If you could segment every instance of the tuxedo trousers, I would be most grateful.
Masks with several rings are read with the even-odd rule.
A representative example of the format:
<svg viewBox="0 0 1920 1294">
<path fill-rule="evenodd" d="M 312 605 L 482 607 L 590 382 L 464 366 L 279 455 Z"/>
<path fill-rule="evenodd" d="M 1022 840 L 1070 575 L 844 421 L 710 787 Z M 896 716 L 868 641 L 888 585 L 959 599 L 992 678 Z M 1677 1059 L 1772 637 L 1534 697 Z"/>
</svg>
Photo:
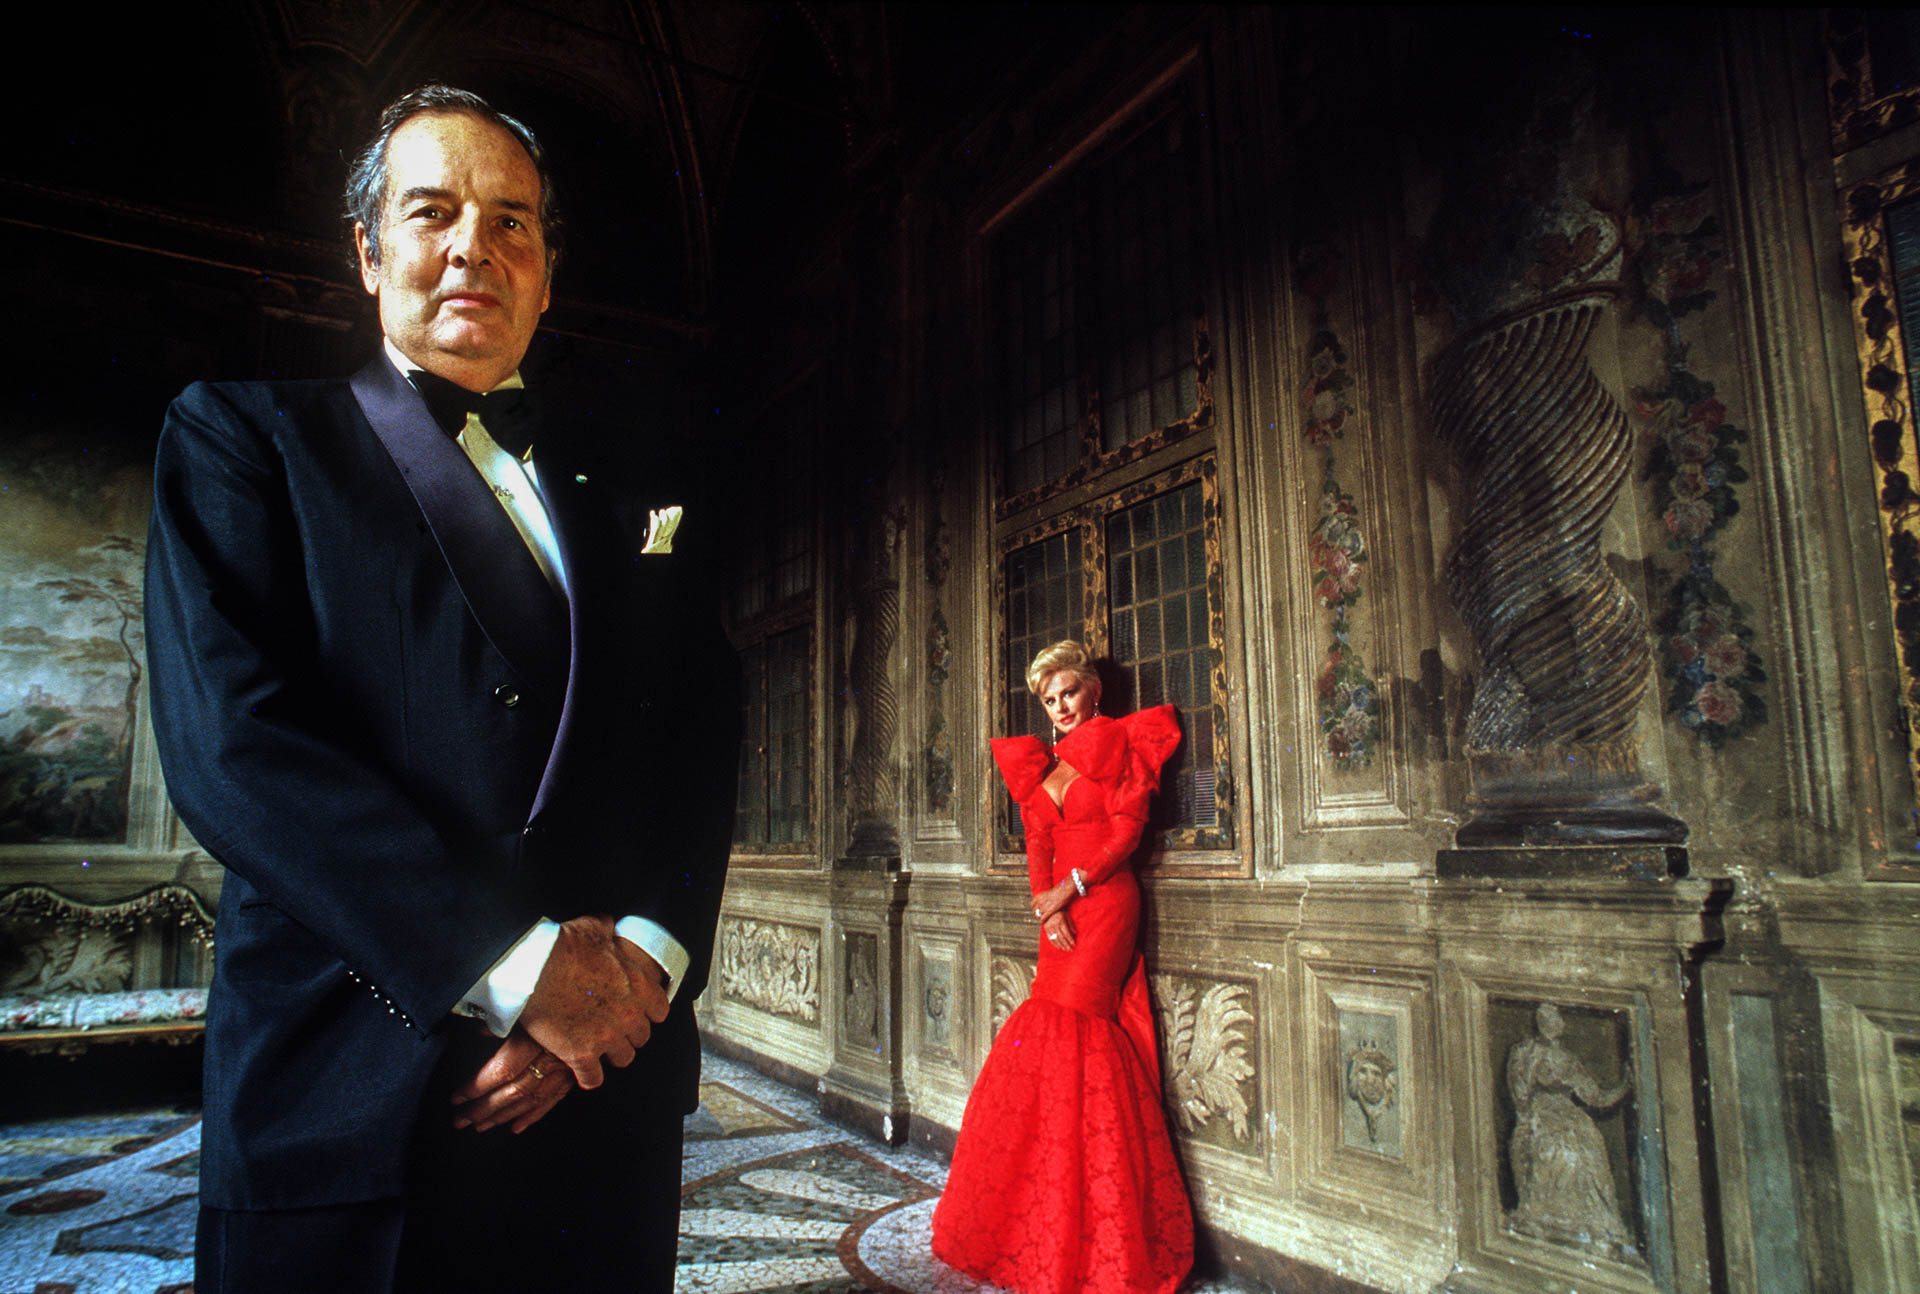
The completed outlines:
<svg viewBox="0 0 1920 1294">
<path fill-rule="evenodd" d="M 652 1101 L 642 1123 L 628 1116 L 610 1124 L 592 1092 L 574 1091 L 538 1124 L 518 1136 L 502 1126 L 482 1133 L 453 1128 L 452 1091 L 476 1072 L 498 1041 L 479 1036 L 455 1043 L 437 1070 L 410 1153 L 409 1187 L 406 1197 L 294 1210 L 201 1210 L 194 1288 L 202 1294 L 293 1294 L 365 1290 L 370 1294 L 471 1294 L 603 1288 L 667 1294 L 673 1289 L 678 1227 L 682 1122 L 675 1100 Z M 623 1072 L 608 1067 L 607 1082 L 619 1083 Z"/>
</svg>

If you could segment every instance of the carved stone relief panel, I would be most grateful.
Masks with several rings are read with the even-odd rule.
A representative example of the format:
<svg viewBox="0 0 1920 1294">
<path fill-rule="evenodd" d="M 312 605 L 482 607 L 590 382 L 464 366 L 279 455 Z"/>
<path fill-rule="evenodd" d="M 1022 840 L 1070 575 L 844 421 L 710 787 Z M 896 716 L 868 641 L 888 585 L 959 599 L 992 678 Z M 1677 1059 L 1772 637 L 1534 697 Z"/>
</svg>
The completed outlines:
<svg viewBox="0 0 1920 1294">
<path fill-rule="evenodd" d="M 923 1051 L 933 1052 L 950 1059 L 953 1054 L 954 967 L 950 957 L 929 954 L 923 951 L 920 959 L 921 1039 Z"/>
<path fill-rule="evenodd" d="M 1700 1127 L 1698 1045 L 1687 979 L 1674 973 L 1676 964 L 1721 932 L 1708 906 L 1731 889 L 1724 882 L 1675 880 L 1660 885 L 1559 881 L 1438 890 L 1438 995 L 1443 1004 L 1435 1052 L 1444 1082 L 1458 1212 L 1457 1286 L 1518 1291 L 1552 1287 L 1643 1294 L 1652 1289 L 1704 1294 L 1721 1284 L 1705 1165 L 1719 1173 Z"/>
<path fill-rule="evenodd" d="M 1447 1183 L 1441 1170 L 1441 1137 L 1459 1103 L 1453 1092 L 1440 1089 L 1453 1059 L 1434 1056 L 1434 978 L 1424 950 L 1414 947 L 1393 948 L 1371 941 L 1331 944 L 1305 938 L 1295 945 L 1303 991 L 1290 1071 L 1281 1080 L 1298 1101 L 1292 1139 L 1302 1198 L 1335 1216 L 1363 1207 L 1374 1219 L 1389 1217 L 1432 1234 L 1445 1223 Z"/>
<path fill-rule="evenodd" d="M 1497 1103 L 1502 1159 L 1501 1199 L 1508 1231 L 1635 1265 L 1644 1262 L 1646 1247 L 1636 1157 L 1640 1134 L 1635 1105 L 1630 1020 L 1625 1012 L 1541 1002 L 1494 999 L 1489 1002 L 1490 1042 L 1504 1100 Z"/>
<path fill-rule="evenodd" d="M 1342 1101 L 1341 1142 L 1346 1146 L 1396 1159 L 1403 1158 L 1400 1078 L 1402 1047 L 1399 1019 L 1387 1014 L 1342 1010 L 1337 1012 Z"/>
<path fill-rule="evenodd" d="M 723 996 L 753 1008 L 819 1028 L 821 935 L 818 929 L 730 916 L 722 921 L 718 980 Z"/>
<path fill-rule="evenodd" d="M 1164 1094 L 1176 1129 L 1190 1139 L 1249 1154 L 1261 1151 L 1257 1034 L 1254 987 L 1245 983 L 1162 974 L 1150 977 L 1162 1055 Z"/>
<path fill-rule="evenodd" d="M 991 960 L 990 983 L 990 1009 L 991 1033 L 995 1036 L 1016 1008 L 1026 1001 L 1037 966 L 1037 959 L 995 954 Z"/>
<path fill-rule="evenodd" d="M 879 943 L 876 934 L 865 932 L 847 932 L 844 943 L 842 1019 L 846 1038 L 857 1046 L 878 1047 L 881 1036 L 881 1005 L 879 987 Z"/>
</svg>

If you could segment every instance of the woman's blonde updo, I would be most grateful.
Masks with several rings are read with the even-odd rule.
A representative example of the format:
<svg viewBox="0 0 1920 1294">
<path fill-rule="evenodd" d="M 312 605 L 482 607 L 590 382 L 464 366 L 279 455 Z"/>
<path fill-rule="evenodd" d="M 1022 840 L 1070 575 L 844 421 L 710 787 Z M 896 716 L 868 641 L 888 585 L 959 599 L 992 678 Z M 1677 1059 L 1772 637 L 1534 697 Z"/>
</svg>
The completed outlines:
<svg viewBox="0 0 1920 1294">
<path fill-rule="evenodd" d="M 1092 656 L 1085 646 L 1075 640 L 1063 640 L 1040 650 L 1026 671 L 1026 682 L 1031 692 L 1039 696 L 1049 677 L 1063 671 L 1078 678 L 1091 689 L 1097 699 L 1102 687 L 1100 676 L 1094 666 Z"/>
</svg>

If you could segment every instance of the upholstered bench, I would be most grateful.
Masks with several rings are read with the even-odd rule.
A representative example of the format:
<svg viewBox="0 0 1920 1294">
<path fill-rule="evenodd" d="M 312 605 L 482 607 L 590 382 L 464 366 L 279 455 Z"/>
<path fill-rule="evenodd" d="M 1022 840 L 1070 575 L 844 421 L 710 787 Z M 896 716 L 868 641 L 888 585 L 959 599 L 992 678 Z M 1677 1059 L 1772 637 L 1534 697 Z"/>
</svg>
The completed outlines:
<svg viewBox="0 0 1920 1294">
<path fill-rule="evenodd" d="M 213 923 L 198 895 L 183 885 L 162 883 L 124 899 L 99 903 L 71 898 L 43 885 L 21 885 L 0 892 L 0 1047 L 74 1054 L 96 1043 L 127 1040 L 190 1041 L 203 1032 Z"/>
</svg>

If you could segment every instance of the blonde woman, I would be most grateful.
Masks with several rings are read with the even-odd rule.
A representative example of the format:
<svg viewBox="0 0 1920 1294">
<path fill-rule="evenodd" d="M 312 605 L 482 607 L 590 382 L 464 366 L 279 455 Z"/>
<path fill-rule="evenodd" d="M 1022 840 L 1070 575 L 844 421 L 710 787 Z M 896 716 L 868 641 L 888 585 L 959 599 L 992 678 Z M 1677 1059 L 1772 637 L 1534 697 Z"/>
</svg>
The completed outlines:
<svg viewBox="0 0 1920 1294">
<path fill-rule="evenodd" d="M 969 1099 L 945 1193 L 934 1215 L 933 1250 L 948 1264 L 1020 1294 L 1172 1294 L 1192 1263 L 1192 1218 L 1161 1105 L 1157 1046 L 1138 940 L 1140 890 L 1131 868 L 1162 766 L 1181 740 L 1171 705 L 1115 719 L 1099 714 L 1100 680 L 1086 647 L 1067 640 L 1042 650 L 1026 674 L 1056 730 L 1052 747 L 1032 736 L 994 740 L 993 756 L 1020 809 L 1026 838 L 1033 918 L 1040 924 L 1039 967 L 1029 996 L 1000 1030 Z"/>
</svg>

